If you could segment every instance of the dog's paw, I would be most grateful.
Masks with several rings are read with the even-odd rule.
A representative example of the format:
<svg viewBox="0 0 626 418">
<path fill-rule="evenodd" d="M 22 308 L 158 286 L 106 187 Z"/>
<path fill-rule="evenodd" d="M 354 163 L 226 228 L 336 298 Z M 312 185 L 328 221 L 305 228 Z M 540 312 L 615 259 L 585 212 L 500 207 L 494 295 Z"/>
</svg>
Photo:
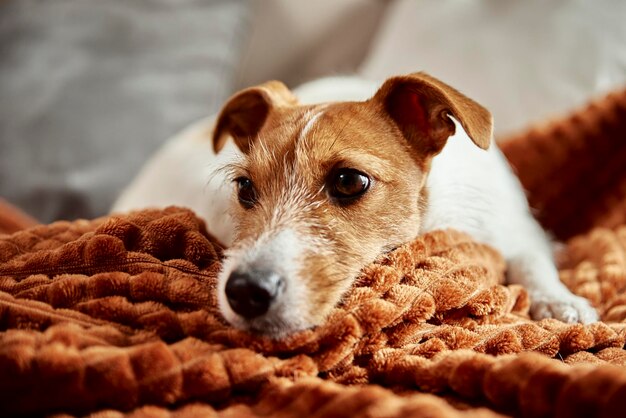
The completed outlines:
<svg viewBox="0 0 626 418">
<path fill-rule="evenodd" d="M 568 323 L 581 323 L 586 324 L 598 321 L 598 315 L 596 310 L 592 307 L 587 299 L 571 294 L 547 294 L 538 292 L 531 295 L 531 307 L 530 312 L 533 319 L 538 320 L 546 318 L 553 318 Z"/>
</svg>

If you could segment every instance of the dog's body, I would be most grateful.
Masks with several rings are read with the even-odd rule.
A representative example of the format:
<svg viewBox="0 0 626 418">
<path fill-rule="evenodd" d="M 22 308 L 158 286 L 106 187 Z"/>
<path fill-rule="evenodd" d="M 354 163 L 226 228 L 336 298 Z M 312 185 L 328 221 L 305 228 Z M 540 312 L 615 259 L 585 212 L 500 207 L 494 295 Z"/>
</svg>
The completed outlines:
<svg viewBox="0 0 626 418">
<path fill-rule="evenodd" d="M 524 284 L 533 299 L 532 313 L 535 318 L 552 317 L 570 322 L 592 322 L 597 315 L 585 300 L 571 294 L 559 281 L 549 241 L 529 211 L 522 188 L 494 143 L 487 149 L 491 140 L 490 115 L 481 107 L 444 84 L 423 74 L 388 81 L 377 93 L 376 84 L 354 78 L 333 78 L 314 81 L 295 91 L 299 102 L 281 85 L 269 84 L 245 91 L 232 98 L 217 119 L 204 120 L 172 140 L 149 163 L 116 203 L 113 212 L 173 204 L 189 206 L 206 220 L 210 232 L 230 247 L 220 279 L 218 295 L 225 319 L 237 326 L 276 336 L 318 324 L 341 297 L 361 268 L 377 255 L 432 229 L 452 228 L 469 233 L 475 239 L 498 248 L 509 262 L 508 282 Z M 227 180 L 228 172 L 219 168 L 229 164 L 239 188 L 239 205 Z M 263 308 L 240 300 L 261 298 Z M 328 191 L 339 184 L 339 197 Z M 226 148 L 219 153 L 211 150 L 211 135 L 216 149 Z M 340 194 L 355 189 L 355 197 Z M 404 110 L 415 106 L 413 114 Z"/>
</svg>

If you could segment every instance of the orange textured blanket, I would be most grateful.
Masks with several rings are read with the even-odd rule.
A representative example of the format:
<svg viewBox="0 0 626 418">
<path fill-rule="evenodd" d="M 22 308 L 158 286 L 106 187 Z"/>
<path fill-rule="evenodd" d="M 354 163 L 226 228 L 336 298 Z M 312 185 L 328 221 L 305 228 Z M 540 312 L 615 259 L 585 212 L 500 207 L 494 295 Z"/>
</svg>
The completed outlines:
<svg viewBox="0 0 626 418">
<path fill-rule="evenodd" d="M 71 415 L 177 417 L 311 417 L 485 417 L 508 416 L 539 417 L 617 417 L 626 413 L 626 90 L 611 95 L 566 118 L 533 129 L 504 143 L 502 148 L 523 181 L 540 221 L 566 243 L 558 258 L 561 278 L 571 290 L 590 299 L 599 311 L 603 322 L 586 326 L 564 324 L 554 320 L 533 321 L 528 318 L 529 301 L 523 287 L 502 284 L 506 267 L 500 254 L 457 231 L 439 231 L 428 234 L 384 256 L 364 269 L 358 281 L 322 326 L 275 342 L 229 328 L 217 313 L 214 287 L 222 250 L 190 211 L 175 207 L 89 221 L 59 222 L 0 237 L 0 415 Z"/>
</svg>

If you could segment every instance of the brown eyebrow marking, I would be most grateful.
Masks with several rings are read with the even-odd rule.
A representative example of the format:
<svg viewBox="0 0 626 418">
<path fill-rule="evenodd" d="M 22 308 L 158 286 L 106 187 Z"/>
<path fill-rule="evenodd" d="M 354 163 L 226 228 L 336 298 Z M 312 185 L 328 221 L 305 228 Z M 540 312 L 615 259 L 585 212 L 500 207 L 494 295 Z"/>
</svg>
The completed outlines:
<svg viewBox="0 0 626 418">
<path fill-rule="evenodd" d="M 390 182 L 396 169 L 389 161 L 370 154 L 365 154 L 360 150 L 346 149 L 338 152 L 333 165 L 340 165 L 346 167 L 358 169 L 373 176 L 377 180 L 384 182 Z"/>
</svg>

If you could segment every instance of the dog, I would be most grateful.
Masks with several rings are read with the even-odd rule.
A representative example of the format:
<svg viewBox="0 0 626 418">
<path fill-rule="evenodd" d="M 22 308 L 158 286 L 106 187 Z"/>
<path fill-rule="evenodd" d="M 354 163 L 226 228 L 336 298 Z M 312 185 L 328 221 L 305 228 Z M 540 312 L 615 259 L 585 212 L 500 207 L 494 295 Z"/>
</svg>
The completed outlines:
<svg viewBox="0 0 626 418">
<path fill-rule="evenodd" d="M 597 314 L 586 300 L 574 295 L 560 282 L 548 237 L 532 216 L 520 184 L 492 139 L 492 115 L 482 106 L 441 81 L 422 72 L 390 78 L 381 85 L 351 77 L 334 77 L 311 82 L 292 92 L 282 83 L 273 81 L 238 92 L 228 100 L 216 118 L 206 119 L 168 143 L 149 163 L 113 207 L 115 213 L 144 207 L 176 204 L 189 206 L 206 220 L 209 230 L 228 247 L 217 285 L 219 308 L 225 319 L 235 327 L 277 338 L 320 324 L 347 291 L 363 267 L 381 255 L 431 230 L 451 228 L 466 232 L 476 240 L 498 249 L 508 261 L 507 281 L 525 286 L 531 298 L 531 315 L 536 319 L 551 317 L 567 322 L 596 322 Z"/>
</svg>

